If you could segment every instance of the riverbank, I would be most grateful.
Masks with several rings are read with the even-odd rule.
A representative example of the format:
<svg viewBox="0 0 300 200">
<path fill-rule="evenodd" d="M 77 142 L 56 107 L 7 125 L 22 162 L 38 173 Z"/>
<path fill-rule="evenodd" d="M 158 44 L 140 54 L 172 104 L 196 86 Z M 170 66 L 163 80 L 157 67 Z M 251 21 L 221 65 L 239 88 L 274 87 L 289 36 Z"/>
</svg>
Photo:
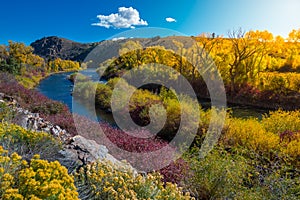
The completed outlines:
<svg viewBox="0 0 300 200">
<path fill-rule="evenodd" d="M 245 93 L 242 94 L 240 93 L 233 95 L 227 95 L 227 102 L 230 103 L 238 105 L 244 105 L 254 107 L 261 109 L 276 110 L 280 109 L 288 111 L 291 111 L 300 109 L 300 95 L 299 93 L 295 94 L 277 94 L 271 91 L 263 91 L 257 94 Z"/>
<path fill-rule="evenodd" d="M 226 93 L 226 101 L 228 106 L 229 104 L 229 107 L 236 106 L 242 106 L 251 107 L 255 109 L 267 110 L 271 110 L 274 111 L 280 109 L 288 111 L 291 111 L 300 109 L 300 95 L 299 93 L 287 95 L 283 94 L 276 94 L 275 92 L 271 91 L 257 91 L 254 93 L 251 91 L 245 91 L 242 89 L 233 94 L 229 94 L 229 92 Z M 198 95 L 198 99 L 203 99 L 209 102 L 210 102 L 210 97 L 205 94 Z"/>
<path fill-rule="evenodd" d="M 55 72 L 51 72 L 38 74 L 30 77 L 20 76 L 22 75 L 16 75 L 15 77 L 18 82 L 25 87 L 29 89 L 33 89 L 37 87 L 40 83 L 42 81 L 52 75 L 57 74 L 63 73 L 74 72 L 74 73 L 85 69 L 83 68 L 79 69 L 71 69 Z"/>
<path fill-rule="evenodd" d="M 246 97 L 242 98 L 235 96 L 231 96 L 227 95 L 227 107 L 247 107 L 252 108 L 257 110 L 274 111 L 278 110 L 279 109 L 289 111 L 297 110 L 300 109 L 300 96 L 291 96 L 283 97 L 280 102 L 272 101 L 272 99 L 265 101 L 260 101 L 251 97 L 251 96 Z M 203 96 L 198 96 L 199 99 L 204 101 L 205 104 L 209 104 L 210 106 L 210 98 Z"/>
</svg>

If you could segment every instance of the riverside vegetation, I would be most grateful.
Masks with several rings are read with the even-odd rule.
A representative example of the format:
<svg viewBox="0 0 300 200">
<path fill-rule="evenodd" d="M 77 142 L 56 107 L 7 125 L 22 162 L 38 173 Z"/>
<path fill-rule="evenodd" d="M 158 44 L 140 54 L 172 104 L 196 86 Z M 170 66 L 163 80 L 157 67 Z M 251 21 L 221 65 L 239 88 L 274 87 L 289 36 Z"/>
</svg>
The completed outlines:
<svg viewBox="0 0 300 200">
<path fill-rule="evenodd" d="M 59 58 L 52 60 L 47 60 L 37 55 L 33 54 L 33 48 L 30 46 L 26 46 L 25 44 L 11 41 L 10 40 L 8 45 L 0 45 L 0 71 L 4 72 L 8 72 L 15 75 L 16 79 L 23 85 L 29 88 L 31 88 L 38 84 L 41 79 L 52 73 L 56 73 L 62 71 L 76 71 L 81 69 L 80 63 L 75 61 L 67 60 L 63 60 Z"/>
<path fill-rule="evenodd" d="M 231 38 L 216 37 L 212 34 L 195 38 L 212 56 L 224 80 L 229 100 L 235 98 L 242 104 L 246 98 L 262 107 L 268 103 L 272 108 L 283 107 L 291 110 L 280 109 L 271 112 L 260 120 L 255 118 L 241 119 L 232 117 L 229 111 L 219 140 L 215 148 L 203 159 L 198 158 L 201 144 L 206 135 L 212 110 L 204 110 L 200 107 L 193 108 L 187 95 L 181 106 L 173 90 L 155 85 L 149 85 L 143 88 L 134 88 L 127 80 L 119 78 L 125 71 L 146 63 L 157 62 L 172 66 L 188 79 L 199 96 L 206 95 L 202 80 L 187 61 L 176 54 L 160 47 L 155 47 L 125 52 L 121 57 L 107 61 L 101 65 L 109 66 L 104 76 L 109 80 L 106 84 L 95 83 L 80 74 L 76 74 L 76 92 L 82 100 L 90 98 L 91 93 L 85 88 L 96 89 L 95 99 L 97 106 L 105 110 L 110 110 L 110 99 L 116 83 L 121 81 L 123 89 L 137 89 L 130 100 L 130 113 L 134 121 L 143 127 L 149 123 L 149 109 L 151 105 L 159 104 L 165 107 L 168 118 L 164 127 L 156 136 L 146 139 L 132 137 L 120 130 L 103 123 L 101 125 L 107 137 L 120 148 L 133 152 L 147 152 L 162 148 L 173 138 L 180 124 L 180 112 L 193 113 L 195 109 L 199 109 L 201 122 L 189 121 L 189 123 L 198 123 L 199 127 L 196 138 L 187 152 L 179 159 L 157 172 L 150 173 L 145 176 L 133 176 L 132 173 L 117 169 L 109 162 L 92 163 L 70 173 L 59 163 L 43 152 L 57 152 L 61 145 L 59 141 L 46 134 L 27 131 L 13 124 L 13 114 L 6 104 L 1 103 L 0 114 L 2 121 L 0 128 L 0 178 L 1 182 L 0 195 L 2 199 L 68 199 L 188 199 L 192 198 L 201 199 L 300 199 L 300 110 L 293 110 L 299 103 L 298 95 L 299 49 L 299 31 L 292 31 L 287 42 L 278 36 L 274 39 L 271 34 L 265 31 L 254 31 L 244 34 L 240 30 L 231 32 Z M 12 75 L 3 72 L 0 76 L 0 91 L 17 99 L 21 106 L 33 112 L 38 112 L 42 117 L 63 128 L 73 135 L 77 134 L 72 115 L 65 105 L 48 99 L 37 92 L 29 89 L 18 83 Z M 183 49 L 181 44 L 175 41 L 181 52 L 202 54 L 200 50 Z M 143 160 L 125 157 L 133 166 L 142 164 Z M 46 138 L 52 148 L 46 150 L 41 147 Z M 93 133 L 93 126 L 85 127 L 87 137 Z M 81 117 L 80 126 L 86 126 L 88 119 Z M 21 76 L 9 70 L 1 70 L 14 74 L 19 81 Z M 29 154 L 29 152 L 39 152 L 40 157 Z M 115 157 L 124 160 L 124 155 L 120 154 Z M 128 46 L 128 40 L 123 45 L 123 50 Z M 118 97 L 122 98 L 125 94 L 118 92 Z M 135 41 L 129 41 L 135 45 L 141 45 Z M 101 144 L 101 137 L 96 143 Z M 19 151 L 25 149 L 31 151 Z M 121 106 L 118 111 L 122 112 Z"/>
</svg>

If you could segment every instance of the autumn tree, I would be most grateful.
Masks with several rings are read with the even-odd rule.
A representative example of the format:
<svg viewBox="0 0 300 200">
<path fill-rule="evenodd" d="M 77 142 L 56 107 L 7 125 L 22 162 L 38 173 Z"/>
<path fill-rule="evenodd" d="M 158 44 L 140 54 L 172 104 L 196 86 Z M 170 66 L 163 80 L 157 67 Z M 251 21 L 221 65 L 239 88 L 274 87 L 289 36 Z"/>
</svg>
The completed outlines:
<svg viewBox="0 0 300 200">
<path fill-rule="evenodd" d="M 300 68 L 300 29 L 296 30 L 294 28 L 289 34 L 288 40 L 289 46 L 288 48 L 289 52 L 290 52 L 288 57 L 287 62 L 292 68 Z"/>
<path fill-rule="evenodd" d="M 131 55 L 130 57 L 126 56 L 126 64 L 131 66 L 134 67 L 138 66 L 142 64 L 142 59 L 141 52 L 143 48 L 139 41 L 137 41 L 129 40 L 121 45 L 121 47 L 119 51 L 119 55 L 120 55 L 119 59 L 121 59 L 125 56 L 122 55 Z M 129 67 L 128 65 L 127 67 Z"/>
<path fill-rule="evenodd" d="M 44 71 L 46 70 L 45 66 L 45 62 L 44 59 L 37 55 L 33 54 L 33 49 L 31 46 L 27 46 L 23 43 L 13 42 L 14 41 L 9 41 L 9 45 L 8 46 L 2 45 L 0 48 L 0 56 L 1 70 L 4 71 L 15 74 L 21 74 L 30 72 L 35 71 Z"/>
<path fill-rule="evenodd" d="M 245 64 L 246 80 L 248 82 L 254 82 L 259 75 L 260 72 L 265 71 L 266 67 L 267 67 L 267 63 L 265 63 L 266 59 L 266 56 L 272 51 L 274 42 L 273 41 L 273 34 L 267 31 L 260 31 L 256 30 L 258 31 L 250 31 L 246 33 L 246 38 L 248 38 L 250 44 L 248 45 L 253 45 L 257 48 L 255 53 L 253 53 L 253 55 L 248 57 L 245 61 L 244 66 Z"/>
<path fill-rule="evenodd" d="M 49 62 L 49 64 L 48 64 L 51 71 L 55 72 L 62 71 L 70 71 L 79 70 L 80 68 L 80 63 L 78 62 L 73 61 L 69 60 L 63 60 L 59 58 L 58 58 L 54 60 Z"/>
<path fill-rule="evenodd" d="M 253 35 L 250 33 L 246 34 L 242 29 L 237 29 L 239 30 L 235 30 L 228 32 L 229 39 L 227 40 L 231 43 L 229 67 L 230 85 L 231 92 L 235 92 L 236 90 L 237 78 L 240 82 L 244 82 L 248 80 L 247 73 L 253 73 L 248 70 L 253 69 L 254 68 L 246 68 L 245 62 L 251 58 L 253 56 L 261 51 L 262 51 L 263 47 L 264 47 L 260 41 L 256 38 L 252 38 Z"/>
<path fill-rule="evenodd" d="M 8 72 L 12 74 L 19 74 L 20 72 L 21 66 L 21 62 L 19 59 L 14 53 L 19 51 L 12 51 L 11 53 L 11 45 L 16 44 L 10 41 L 9 42 L 10 46 L 6 46 L 2 45 L 0 49 L 0 58 L 1 56 L 0 63 L 0 70 L 3 71 Z M 20 55 L 22 54 L 17 54 Z"/>
<path fill-rule="evenodd" d="M 7 51 L 7 47 L 4 45 L 0 45 L 0 61 L 2 61 L 7 60 L 9 56 L 9 52 Z"/>
<path fill-rule="evenodd" d="M 297 30 L 293 29 L 289 34 L 288 40 L 292 42 L 300 42 L 300 29 Z"/>
<path fill-rule="evenodd" d="M 196 67 L 198 67 L 202 74 L 209 72 L 215 68 L 213 67 L 215 63 L 213 59 L 217 52 L 218 47 L 222 39 L 221 37 L 217 36 L 216 38 L 215 33 L 203 33 L 193 39 L 197 42 L 187 50 L 187 55 L 190 59 L 191 62 L 195 67 L 193 68 L 191 73 L 192 75 L 192 81 L 196 80 L 197 79 L 199 75 L 197 71 Z"/>
<path fill-rule="evenodd" d="M 121 43 L 121 47 L 119 51 L 120 56 L 134 50 L 140 49 L 144 48 L 143 47 L 139 41 L 129 40 L 128 41 L 122 44 Z"/>
<path fill-rule="evenodd" d="M 182 74 L 183 72 L 183 58 L 186 54 L 187 50 L 184 48 L 184 44 L 179 41 L 173 40 L 173 42 L 177 48 L 176 53 L 176 54 L 180 56 L 178 56 L 179 60 L 178 58 L 179 68 L 179 73 Z"/>
<path fill-rule="evenodd" d="M 19 63 L 27 63 L 28 56 L 33 53 L 33 48 L 31 46 L 27 46 L 23 43 L 13 42 L 14 41 L 9 41 L 9 43 L 8 47 L 10 56 L 15 58 Z"/>
</svg>

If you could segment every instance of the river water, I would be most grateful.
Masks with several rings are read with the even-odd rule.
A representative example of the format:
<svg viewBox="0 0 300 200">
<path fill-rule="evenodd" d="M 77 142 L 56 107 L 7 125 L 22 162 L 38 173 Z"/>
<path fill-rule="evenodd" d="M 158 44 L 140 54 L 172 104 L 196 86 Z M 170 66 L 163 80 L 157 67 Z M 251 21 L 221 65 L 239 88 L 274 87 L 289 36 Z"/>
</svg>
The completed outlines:
<svg viewBox="0 0 300 200">
<path fill-rule="evenodd" d="M 39 85 L 36 88 L 39 92 L 51 99 L 59 101 L 67 105 L 71 111 L 83 116 L 85 116 L 91 119 L 94 119 L 95 114 L 93 110 L 88 106 L 79 101 L 73 100 L 71 93 L 73 89 L 73 83 L 66 78 L 74 72 L 67 72 L 65 73 L 60 73 L 54 74 L 41 81 Z M 96 109 L 96 114 L 99 121 L 104 121 L 114 125 L 114 121 L 112 115 L 103 111 L 99 109 Z M 80 72 L 90 77 L 94 80 L 98 77 L 94 69 L 87 69 Z"/>
<path fill-rule="evenodd" d="M 54 74 L 48 77 L 40 82 L 36 89 L 41 93 L 51 99 L 55 100 L 60 101 L 67 105 L 71 111 L 75 111 L 76 113 L 90 118 L 95 119 L 95 115 L 94 111 L 87 106 L 78 101 L 73 100 L 71 94 L 73 87 L 73 83 L 68 80 L 67 77 L 74 72 L 67 72 L 65 73 L 60 73 Z M 268 112 L 267 110 L 257 109 L 252 107 L 240 106 L 231 106 L 233 116 L 241 118 L 254 117 L 261 119 L 262 115 Z M 114 121 L 112 115 L 98 109 L 96 109 L 96 114 L 99 121 L 104 121 L 114 125 Z M 80 72 L 90 77 L 97 82 L 98 77 L 99 76 L 95 73 L 95 69 L 87 69 Z M 206 107 L 207 103 L 203 102 L 202 106 Z"/>
</svg>

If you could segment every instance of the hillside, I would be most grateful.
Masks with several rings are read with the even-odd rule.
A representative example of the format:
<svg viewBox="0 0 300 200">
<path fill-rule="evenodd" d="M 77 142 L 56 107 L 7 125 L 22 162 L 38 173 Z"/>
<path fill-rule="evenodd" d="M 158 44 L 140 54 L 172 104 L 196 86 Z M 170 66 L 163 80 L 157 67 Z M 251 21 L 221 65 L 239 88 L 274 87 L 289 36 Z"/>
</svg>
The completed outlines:
<svg viewBox="0 0 300 200">
<path fill-rule="evenodd" d="M 147 38 L 139 38 L 120 40 L 108 40 L 100 42 L 88 43 L 81 43 L 66 39 L 55 36 L 45 37 L 34 42 L 30 44 L 34 49 L 34 53 L 42 57 L 47 59 L 51 59 L 60 58 L 66 60 L 83 61 L 86 57 L 97 45 L 102 44 L 96 51 L 98 55 L 104 59 L 109 59 L 112 55 L 116 55 L 120 48 L 121 44 L 129 40 L 138 41 L 145 47 L 154 46 L 163 46 L 169 49 L 177 49 L 173 42 L 173 40 L 181 41 L 186 47 L 190 45 L 190 38 L 188 37 L 174 36 L 162 38 L 161 37 Z"/>
<path fill-rule="evenodd" d="M 64 60 L 83 61 L 86 56 L 98 43 L 87 43 L 87 44 L 75 42 L 67 39 L 61 38 L 54 36 L 50 36 L 52 37 L 45 37 L 34 42 L 30 44 L 34 49 L 33 53 L 38 55 L 46 59 L 53 59 L 60 58 Z"/>
</svg>

